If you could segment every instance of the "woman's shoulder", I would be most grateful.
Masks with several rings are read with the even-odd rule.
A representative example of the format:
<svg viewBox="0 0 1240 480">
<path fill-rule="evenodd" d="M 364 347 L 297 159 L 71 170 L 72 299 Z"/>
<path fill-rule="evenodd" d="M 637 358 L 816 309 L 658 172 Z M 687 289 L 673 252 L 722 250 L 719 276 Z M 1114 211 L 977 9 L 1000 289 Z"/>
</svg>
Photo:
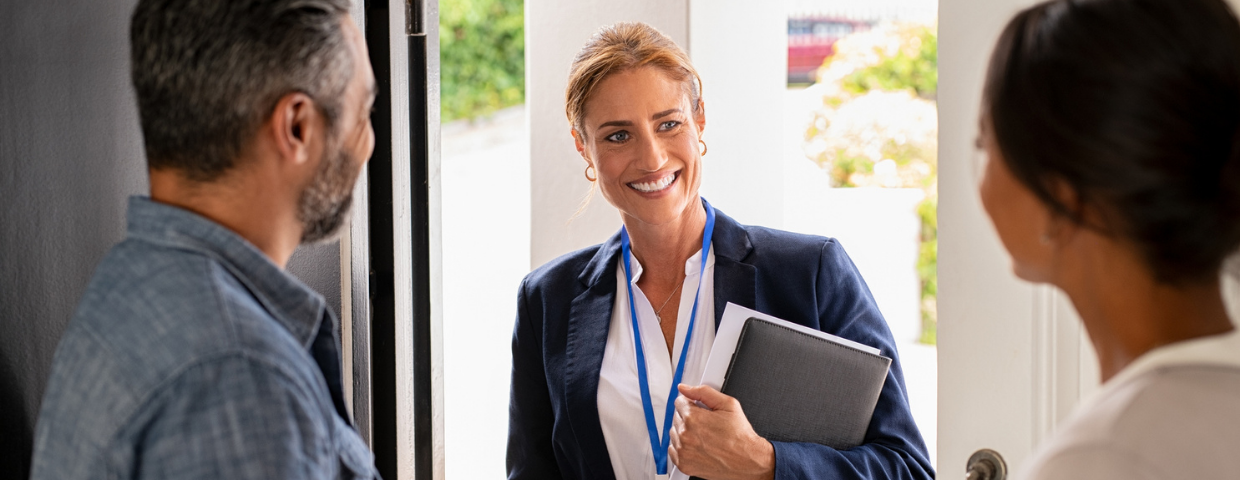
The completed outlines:
<svg viewBox="0 0 1240 480">
<path fill-rule="evenodd" d="M 770 254 L 802 254 L 820 251 L 830 245 L 839 244 L 836 240 L 829 237 L 799 233 L 756 225 L 743 224 L 715 207 L 716 220 L 714 242 L 723 250 L 731 250 L 740 248 L 747 253 Z"/>
<path fill-rule="evenodd" d="M 523 285 L 529 289 L 561 288 L 569 282 L 576 282 L 591 265 L 591 261 L 599 254 L 606 244 L 598 244 L 580 249 L 560 256 L 534 269 L 524 277 Z"/>
<path fill-rule="evenodd" d="M 767 227 L 750 225 L 742 225 L 743 228 L 755 244 L 770 245 L 786 248 L 798 248 L 821 249 L 824 245 L 838 242 L 835 238 L 819 235 L 799 233 Z"/>
<path fill-rule="evenodd" d="M 835 263 L 831 260 L 838 258 L 847 258 L 844 248 L 836 238 L 824 236 L 800 233 L 760 226 L 742 225 L 741 227 L 745 232 L 752 247 L 752 255 L 756 261 L 773 261 L 779 263 L 790 262 L 803 263 L 813 260 L 821 261 L 828 257 L 828 263 Z"/>
<path fill-rule="evenodd" d="M 1212 412 L 1232 410 L 1240 401 L 1240 369 L 1233 365 L 1197 364 L 1171 364 L 1151 369 L 1112 385 L 1104 385 L 1095 399 L 1085 406 L 1069 425 L 1074 437 L 1089 441 L 1113 441 L 1117 438 L 1132 440 L 1143 437 L 1155 437 L 1170 430 L 1195 430 L 1194 437 L 1209 436 L 1205 433 L 1223 430 L 1236 433 L 1236 440 L 1240 442 L 1240 413 L 1218 418 Z M 1200 408 L 1183 408 L 1188 404 L 1193 404 Z"/>
<path fill-rule="evenodd" d="M 1098 475 L 1087 478 L 1147 478 L 1143 476 L 1131 476 L 1133 472 L 1156 473 L 1149 478 L 1229 478 L 1240 466 L 1240 457 L 1230 454 L 1230 447 L 1216 448 L 1221 445 L 1235 446 L 1240 440 L 1240 414 L 1234 414 L 1234 407 L 1240 400 L 1240 370 L 1210 366 L 1186 365 L 1150 371 L 1117 385 L 1104 386 L 1097 396 L 1072 415 L 1030 463 L 1028 479 L 1062 478 L 1065 473 L 1093 472 Z M 1221 476 L 1211 474 L 1224 471 L 1231 473 Z M 1186 441 L 1167 442 L 1168 437 Z M 1143 465 L 1132 463 L 1139 458 Z"/>
</svg>

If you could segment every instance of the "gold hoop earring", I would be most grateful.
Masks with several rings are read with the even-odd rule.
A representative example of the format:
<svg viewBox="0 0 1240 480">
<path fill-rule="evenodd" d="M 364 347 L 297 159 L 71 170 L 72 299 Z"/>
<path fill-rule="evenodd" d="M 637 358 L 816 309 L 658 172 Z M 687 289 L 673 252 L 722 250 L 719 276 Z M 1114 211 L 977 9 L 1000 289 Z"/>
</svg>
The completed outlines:
<svg viewBox="0 0 1240 480">
<path fill-rule="evenodd" d="M 705 156 L 707 152 L 707 146 L 703 140 L 699 139 L 699 142 L 702 148 L 701 148 L 700 152 L 700 156 Z"/>
<path fill-rule="evenodd" d="M 596 175 L 592 178 L 590 174 L 591 170 L 595 169 L 594 168 L 593 165 L 588 165 L 584 173 L 586 179 L 591 182 L 595 182 L 597 179 L 597 175 Z"/>
</svg>

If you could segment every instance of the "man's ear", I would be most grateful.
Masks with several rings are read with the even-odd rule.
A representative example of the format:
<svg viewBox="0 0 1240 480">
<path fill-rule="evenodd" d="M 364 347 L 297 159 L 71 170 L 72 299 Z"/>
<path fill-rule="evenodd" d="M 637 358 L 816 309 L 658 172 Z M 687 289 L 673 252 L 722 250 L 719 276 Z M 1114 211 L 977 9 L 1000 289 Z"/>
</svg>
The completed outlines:
<svg viewBox="0 0 1240 480">
<path fill-rule="evenodd" d="M 313 99 L 303 93 L 296 92 L 285 95 L 277 102 L 270 119 L 270 131 L 276 149 L 284 161 L 290 161 L 299 164 L 311 161 L 311 145 L 321 140 L 324 123 Z"/>
</svg>

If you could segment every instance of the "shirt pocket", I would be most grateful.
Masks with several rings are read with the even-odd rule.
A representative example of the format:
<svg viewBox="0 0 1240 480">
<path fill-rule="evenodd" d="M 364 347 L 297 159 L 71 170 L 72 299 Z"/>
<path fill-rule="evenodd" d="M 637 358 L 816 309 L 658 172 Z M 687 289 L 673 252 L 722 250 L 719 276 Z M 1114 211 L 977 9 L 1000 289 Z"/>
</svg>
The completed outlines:
<svg viewBox="0 0 1240 480">
<path fill-rule="evenodd" d="M 376 480 L 381 479 L 374 465 L 374 457 L 372 452 L 352 428 L 339 419 L 336 423 L 337 431 L 336 451 L 341 469 L 340 478 L 347 480 Z"/>
</svg>

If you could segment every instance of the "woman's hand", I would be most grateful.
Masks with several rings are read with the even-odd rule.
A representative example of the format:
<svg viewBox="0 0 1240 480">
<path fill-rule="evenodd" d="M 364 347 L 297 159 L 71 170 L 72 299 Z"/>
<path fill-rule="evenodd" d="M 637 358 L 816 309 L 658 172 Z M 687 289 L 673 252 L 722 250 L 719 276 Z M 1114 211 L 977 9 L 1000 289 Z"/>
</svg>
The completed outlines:
<svg viewBox="0 0 1240 480">
<path fill-rule="evenodd" d="M 775 456 L 773 447 L 770 442 L 756 434 L 737 400 L 708 386 L 687 386 L 682 384 L 677 387 L 681 395 L 675 401 L 676 412 L 670 434 L 669 458 L 682 473 L 714 480 L 774 479 Z M 703 408 L 695 402 L 700 402 L 709 408 Z"/>
</svg>

